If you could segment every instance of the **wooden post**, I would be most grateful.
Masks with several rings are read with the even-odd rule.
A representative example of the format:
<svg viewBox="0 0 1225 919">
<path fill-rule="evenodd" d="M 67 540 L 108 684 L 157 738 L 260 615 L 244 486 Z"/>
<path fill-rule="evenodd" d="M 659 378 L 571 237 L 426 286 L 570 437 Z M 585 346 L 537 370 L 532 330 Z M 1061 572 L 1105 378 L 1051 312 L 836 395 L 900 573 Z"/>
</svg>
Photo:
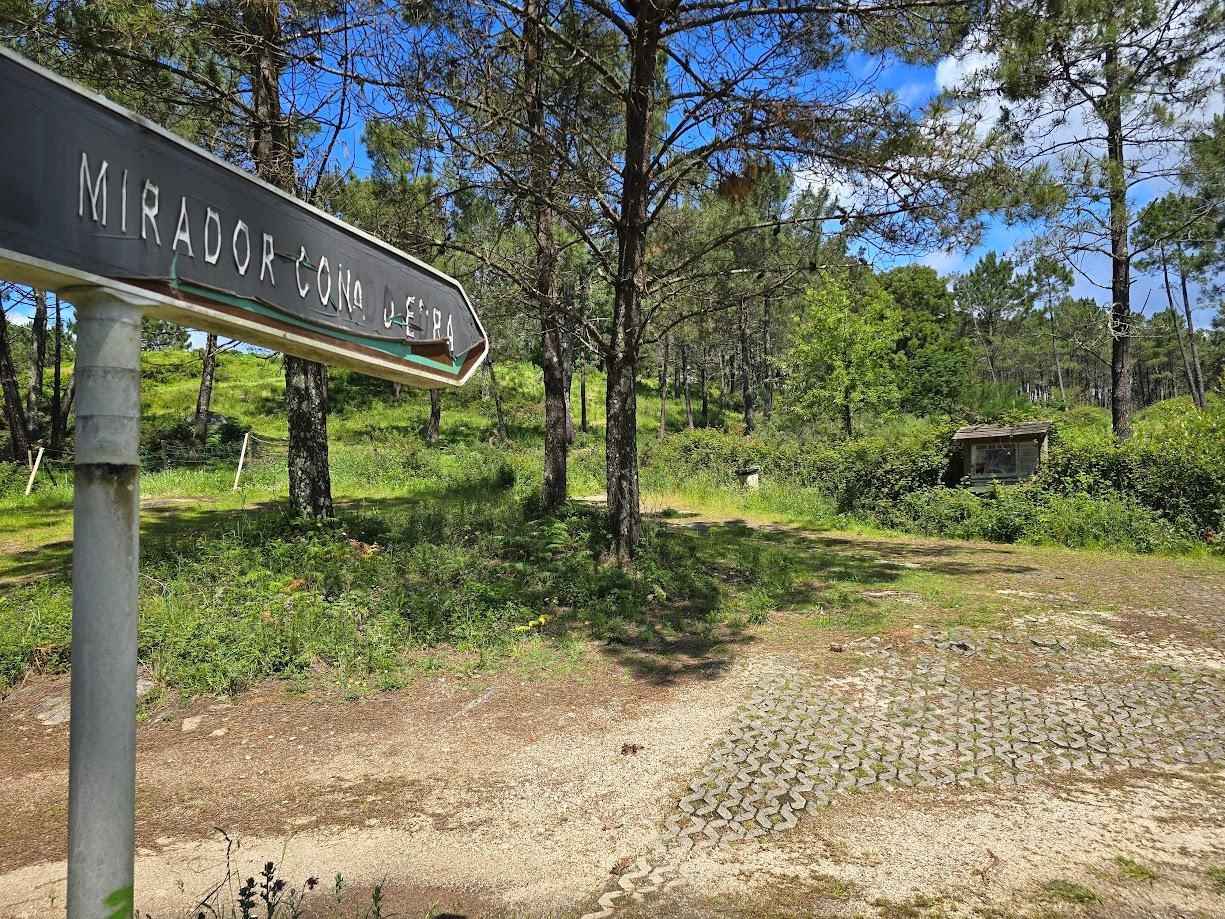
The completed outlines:
<svg viewBox="0 0 1225 919">
<path fill-rule="evenodd" d="M 32 490 L 35 479 L 45 451 L 44 447 L 40 446 L 33 462 L 27 485 L 24 492 L 25 496 L 29 496 Z"/>
<path fill-rule="evenodd" d="M 250 436 L 250 432 L 246 432 L 244 438 L 240 454 L 240 458 L 234 481 L 233 490 L 237 490 L 239 487 L 240 476 L 245 462 L 245 458 L 247 454 Z"/>
</svg>

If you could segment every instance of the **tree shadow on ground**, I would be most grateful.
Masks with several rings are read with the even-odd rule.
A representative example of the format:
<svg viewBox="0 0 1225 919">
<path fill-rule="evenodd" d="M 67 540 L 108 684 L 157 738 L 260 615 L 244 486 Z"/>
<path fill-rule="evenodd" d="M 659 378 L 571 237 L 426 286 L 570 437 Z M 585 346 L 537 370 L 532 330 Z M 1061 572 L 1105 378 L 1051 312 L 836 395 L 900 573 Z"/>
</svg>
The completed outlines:
<svg viewBox="0 0 1225 919">
<path fill-rule="evenodd" d="M 200 539 L 217 532 L 289 514 L 288 498 L 280 498 L 250 503 L 239 507 L 219 507 L 207 498 L 150 498 L 141 501 L 141 564 L 159 562 L 168 556 L 181 555 Z M 20 584 L 43 578 L 66 581 L 70 578 L 73 540 L 69 537 L 6 550 L 0 564 L 0 586 Z M 450 486 L 416 494 L 390 498 L 337 498 L 334 503 L 337 511 L 342 515 L 384 511 L 405 511 L 436 503 L 441 506 L 453 505 L 457 502 L 490 502 L 504 489 L 493 481 Z M 5 544 L 4 535 L 26 534 L 32 529 L 60 529 L 70 524 L 72 508 L 68 503 L 43 506 L 24 512 L 21 520 L 13 523 L 0 522 L 0 548 Z M 372 535 L 357 521 L 353 521 L 360 531 L 357 535 Z"/>
<path fill-rule="evenodd" d="M 727 591 L 720 610 L 703 597 L 679 596 L 650 608 L 641 627 L 604 647 L 605 654 L 631 670 L 639 678 L 666 683 L 689 678 L 714 678 L 726 672 L 738 657 L 762 640 L 750 626 L 776 610 L 815 618 L 821 626 L 842 634 L 866 634 L 882 630 L 894 621 L 888 601 L 902 593 L 894 588 L 916 574 L 932 574 L 960 580 L 1036 571 L 1007 548 L 972 545 L 945 545 L 816 533 L 780 526 L 757 526 L 740 519 L 715 522 L 693 519 L 696 515 L 666 511 L 653 517 L 664 525 L 664 538 L 673 543 L 672 555 L 704 570 Z"/>
<path fill-rule="evenodd" d="M 554 636 L 601 641 L 601 653 L 626 669 L 634 678 L 657 684 L 716 679 L 764 640 L 758 626 L 775 610 L 819 617 L 821 627 L 856 633 L 879 631 L 891 623 L 889 608 L 871 593 L 887 593 L 917 570 L 963 580 L 1036 570 L 1008 548 L 919 542 L 752 526 L 742 520 L 713 523 L 674 513 L 657 519 L 655 535 L 637 566 L 629 569 L 597 562 L 603 538 L 603 509 L 572 503 L 560 520 L 591 543 L 588 560 L 540 578 L 537 571 L 559 561 L 538 546 L 520 557 L 501 548 L 535 522 L 496 473 L 397 497 L 337 501 L 343 537 L 400 549 L 422 543 L 444 548 L 448 542 L 504 533 L 472 571 L 480 590 L 520 602 L 530 615 L 548 614 L 553 621 L 543 631 Z M 216 537 L 237 537 L 239 549 L 261 565 L 264 537 L 283 540 L 300 526 L 286 519 L 287 502 L 278 499 L 236 508 L 180 499 L 152 499 L 142 505 L 142 565 L 176 565 L 176 559 L 206 559 Z M 0 584 L 39 580 L 62 586 L 70 578 L 71 540 L 53 537 L 42 544 L 8 553 Z M 34 508 L 35 523 L 50 530 L 64 525 L 70 507 Z M 552 590 L 570 589 L 575 578 L 586 583 L 570 595 L 588 599 L 563 601 L 559 610 Z M 548 517 L 541 532 L 558 522 Z"/>
</svg>

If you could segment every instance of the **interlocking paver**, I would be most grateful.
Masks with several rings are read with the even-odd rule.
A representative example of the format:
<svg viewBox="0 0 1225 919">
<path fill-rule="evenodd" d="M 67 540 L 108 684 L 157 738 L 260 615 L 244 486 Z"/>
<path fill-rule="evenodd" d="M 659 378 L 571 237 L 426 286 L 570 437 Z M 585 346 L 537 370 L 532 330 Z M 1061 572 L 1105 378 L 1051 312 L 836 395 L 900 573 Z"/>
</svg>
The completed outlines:
<svg viewBox="0 0 1225 919">
<path fill-rule="evenodd" d="M 845 795 L 894 788 L 923 790 L 949 786 L 1012 785 L 1044 773 L 1077 773 L 1089 777 L 1131 768 L 1225 764 L 1225 679 L 1214 669 L 1206 673 L 1144 668 L 1141 648 L 1129 659 L 1047 635 L 960 632 L 924 638 L 928 651 L 911 659 L 869 640 L 847 648 L 871 654 L 876 665 L 850 677 L 821 679 L 805 672 L 800 664 L 775 661 L 761 673 L 737 719 L 669 818 L 650 864 L 644 859 L 600 900 L 601 910 L 582 919 L 602 919 L 615 911 L 617 898 L 659 888 L 668 860 L 688 850 L 729 844 L 791 829 L 803 812 L 814 813 Z M 1055 677 L 1046 690 L 1011 684 L 990 689 L 963 689 L 955 668 L 978 659 L 1011 665 L 1025 663 Z"/>
</svg>

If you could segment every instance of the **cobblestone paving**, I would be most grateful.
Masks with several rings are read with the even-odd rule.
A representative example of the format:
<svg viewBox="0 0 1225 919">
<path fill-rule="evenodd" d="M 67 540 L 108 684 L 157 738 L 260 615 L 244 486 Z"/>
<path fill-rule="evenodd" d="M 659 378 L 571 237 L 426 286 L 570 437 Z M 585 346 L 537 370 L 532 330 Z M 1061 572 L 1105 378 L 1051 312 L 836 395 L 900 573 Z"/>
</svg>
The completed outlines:
<svg viewBox="0 0 1225 919">
<path fill-rule="evenodd" d="M 834 803 L 838 797 L 886 788 L 917 789 L 1021 783 L 1041 775 L 1073 774 L 1090 777 L 1125 769 L 1225 764 L 1225 680 L 1214 668 L 1180 669 L 1147 665 L 1143 645 L 1093 649 L 1056 636 L 967 632 L 926 636 L 917 655 L 908 656 L 880 646 L 875 638 L 851 644 L 845 651 L 868 655 L 868 667 L 849 677 L 817 679 L 795 661 L 755 662 L 761 670 L 737 720 L 665 822 L 666 830 L 651 854 L 638 860 L 599 901 L 601 909 L 582 919 L 605 919 L 623 897 L 638 899 L 663 884 L 669 864 L 689 851 L 792 829 L 802 815 Z M 970 688 L 958 674 L 964 665 L 982 662 L 1023 667 L 1050 682 L 1041 689 L 996 681 L 991 688 Z"/>
</svg>

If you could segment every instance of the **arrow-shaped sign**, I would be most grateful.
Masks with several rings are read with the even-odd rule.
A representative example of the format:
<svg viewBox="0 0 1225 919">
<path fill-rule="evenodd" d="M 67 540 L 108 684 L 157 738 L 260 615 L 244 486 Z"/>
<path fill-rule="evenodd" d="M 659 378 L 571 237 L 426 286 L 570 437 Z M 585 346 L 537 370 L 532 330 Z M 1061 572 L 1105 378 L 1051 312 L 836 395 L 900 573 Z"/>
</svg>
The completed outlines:
<svg viewBox="0 0 1225 919">
<path fill-rule="evenodd" d="M 458 281 L 207 153 L 146 120 L 7 51 L 0 51 L 0 189 L 0 278 L 54 290 L 86 284 L 142 293 L 152 302 L 151 314 L 289 353 L 428 388 L 463 384 L 477 368 L 487 348 L 485 331 Z"/>
</svg>

